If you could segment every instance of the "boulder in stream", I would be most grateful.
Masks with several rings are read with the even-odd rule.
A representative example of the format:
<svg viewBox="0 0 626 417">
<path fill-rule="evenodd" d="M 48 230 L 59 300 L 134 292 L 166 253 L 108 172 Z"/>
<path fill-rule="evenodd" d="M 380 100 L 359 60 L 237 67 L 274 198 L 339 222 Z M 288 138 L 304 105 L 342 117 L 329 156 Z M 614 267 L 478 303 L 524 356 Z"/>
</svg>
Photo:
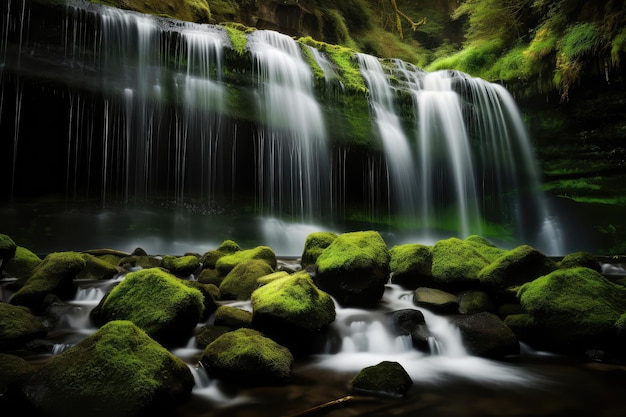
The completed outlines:
<svg viewBox="0 0 626 417">
<path fill-rule="evenodd" d="M 187 364 L 164 348 L 131 322 L 115 320 L 108 323 L 79 343 L 53 358 L 36 371 L 24 386 L 23 391 L 36 410 L 50 416 L 79 417 L 134 417 L 150 415 L 162 415 L 170 413 L 190 395 L 194 382 L 193 376 Z"/>
<path fill-rule="evenodd" d="M 404 368 L 398 362 L 384 361 L 379 364 L 362 369 L 351 381 L 352 387 L 352 391 L 359 394 L 373 395 L 387 397 L 404 397 L 413 384 L 413 381 Z"/>
</svg>

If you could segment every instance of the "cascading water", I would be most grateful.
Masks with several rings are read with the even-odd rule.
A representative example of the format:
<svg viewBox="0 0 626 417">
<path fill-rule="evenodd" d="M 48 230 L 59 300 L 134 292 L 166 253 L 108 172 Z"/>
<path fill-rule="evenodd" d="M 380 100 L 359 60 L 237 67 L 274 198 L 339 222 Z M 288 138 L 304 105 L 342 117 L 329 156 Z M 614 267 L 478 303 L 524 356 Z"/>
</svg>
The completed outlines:
<svg viewBox="0 0 626 417">
<path fill-rule="evenodd" d="M 249 35 L 249 47 L 254 58 L 254 70 L 259 88 L 259 109 L 266 126 L 259 126 L 257 142 L 257 171 L 259 188 L 258 193 L 259 205 L 271 214 L 291 213 L 296 219 L 312 221 L 314 213 L 320 215 L 323 197 L 328 188 L 328 163 L 325 124 L 320 107 L 313 94 L 313 80 L 311 70 L 304 60 L 299 46 L 291 37 L 272 31 L 256 31 Z"/>
<path fill-rule="evenodd" d="M 202 219 L 194 224 L 215 225 L 208 234 L 217 239 L 236 238 L 234 223 L 241 224 L 248 239 L 275 247 L 282 255 L 298 255 L 308 231 L 353 229 L 352 219 L 374 219 L 381 230 L 389 223 L 389 244 L 417 241 L 428 243 L 443 236 L 481 234 L 485 223 L 500 224 L 518 239 L 550 254 L 562 254 L 558 227 L 538 189 L 539 179 L 528 137 L 512 99 L 503 88 L 456 72 L 427 73 L 400 60 L 382 61 L 364 53 L 355 55 L 370 96 L 343 95 L 342 69 L 325 53 L 276 32 L 259 30 L 245 35 L 248 49 L 236 59 L 224 27 L 183 23 L 73 0 L 64 8 L 54 8 L 54 19 L 63 23 L 48 22 L 29 2 L 13 0 L 2 7 L 0 130 L 14 141 L 2 143 L 3 170 L 12 179 L 11 197 L 54 193 L 65 195 L 67 206 L 99 199 L 100 207 L 130 209 L 144 203 L 179 210 L 173 225 L 149 226 L 149 240 L 158 232 L 185 233 L 167 239 L 177 243 L 182 239 L 206 241 L 207 232 L 201 228 L 192 239 L 194 227 L 182 211 L 211 215 L 241 211 L 248 220 Z M 37 166 L 52 174 L 33 183 L 27 173 L 35 155 Z M 100 215 L 94 236 L 121 226 L 105 224 L 106 217 Z M 365 133 L 364 144 L 350 142 L 354 126 Z M 145 218 L 144 212 L 128 221 L 133 225 Z M 305 57 L 322 69 L 314 74 Z M 349 114 L 364 109 L 369 105 L 369 114 Z M 134 232 L 132 245 L 142 244 Z M 40 101 L 47 112 L 36 111 Z"/>
</svg>

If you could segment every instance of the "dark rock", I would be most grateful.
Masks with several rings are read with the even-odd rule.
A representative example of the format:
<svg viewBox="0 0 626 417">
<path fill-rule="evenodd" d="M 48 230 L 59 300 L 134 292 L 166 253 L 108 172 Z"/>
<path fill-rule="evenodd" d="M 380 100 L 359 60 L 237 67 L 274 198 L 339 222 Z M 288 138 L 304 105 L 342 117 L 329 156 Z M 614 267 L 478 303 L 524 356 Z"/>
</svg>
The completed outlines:
<svg viewBox="0 0 626 417">
<path fill-rule="evenodd" d="M 387 397 L 404 397 L 413 384 L 413 381 L 404 368 L 398 362 L 384 361 L 379 364 L 362 369 L 351 381 L 353 392 L 359 394 L 373 395 Z"/>
<path fill-rule="evenodd" d="M 413 301 L 416 306 L 425 308 L 435 313 L 444 315 L 449 314 L 457 314 L 459 306 L 457 296 L 441 290 L 430 288 L 422 288 L 415 289 Z"/>
<path fill-rule="evenodd" d="M 483 312 L 475 314 L 463 316 L 455 316 L 452 321 L 459 328 L 464 345 L 470 354 L 486 358 L 499 359 L 509 355 L 518 355 L 520 351 L 519 343 L 517 338 L 513 331 L 496 315 L 488 312 Z"/>
</svg>

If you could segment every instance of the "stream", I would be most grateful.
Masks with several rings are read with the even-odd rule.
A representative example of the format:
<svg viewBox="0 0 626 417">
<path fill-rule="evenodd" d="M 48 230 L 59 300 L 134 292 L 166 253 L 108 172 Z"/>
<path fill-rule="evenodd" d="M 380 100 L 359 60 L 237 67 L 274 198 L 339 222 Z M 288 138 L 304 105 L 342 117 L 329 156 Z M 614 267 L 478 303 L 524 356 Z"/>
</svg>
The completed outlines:
<svg viewBox="0 0 626 417">
<path fill-rule="evenodd" d="M 489 360 L 469 355 L 464 348 L 458 331 L 447 318 L 413 306 L 412 292 L 389 283 L 377 309 L 344 308 L 336 304 L 337 317 L 330 327 L 327 338 L 320 342 L 319 353 L 296 360 L 291 383 L 284 386 L 252 387 L 232 387 L 212 378 L 199 364 L 201 350 L 197 348 L 193 337 L 183 346 L 173 349 L 172 353 L 185 361 L 194 375 L 196 384 L 188 401 L 177 409 L 176 417 L 263 417 L 321 415 L 332 417 L 351 416 L 594 416 L 616 417 L 626 415 L 626 403 L 623 398 L 626 387 L 626 367 L 568 357 L 537 351 L 522 343 L 520 355 L 508 357 L 501 361 Z M 42 345 L 48 350 L 25 358 L 36 367 L 79 342 L 97 329 L 90 323 L 89 314 L 108 290 L 122 279 L 122 275 L 108 281 L 76 281 L 79 288 L 73 300 L 53 307 L 59 319 Z M 395 361 L 401 364 L 415 382 L 404 399 L 389 399 L 357 396 L 314 413 L 306 411 L 325 403 L 350 395 L 350 381 L 362 368 L 377 364 L 382 361 Z M 407 308 L 422 310 L 431 335 L 431 354 L 419 352 L 412 347 L 410 336 L 396 336 L 387 324 L 386 313 Z M 0 280 L 0 300 L 6 302 L 12 294 L 5 286 L 11 279 Z M 233 306 L 251 311 L 250 301 L 221 301 Z M 621 266 L 604 265 L 608 274 L 625 273 Z M 202 326 L 213 321 L 211 316 L 207 322 L 197 324 Z"/>
</svg>

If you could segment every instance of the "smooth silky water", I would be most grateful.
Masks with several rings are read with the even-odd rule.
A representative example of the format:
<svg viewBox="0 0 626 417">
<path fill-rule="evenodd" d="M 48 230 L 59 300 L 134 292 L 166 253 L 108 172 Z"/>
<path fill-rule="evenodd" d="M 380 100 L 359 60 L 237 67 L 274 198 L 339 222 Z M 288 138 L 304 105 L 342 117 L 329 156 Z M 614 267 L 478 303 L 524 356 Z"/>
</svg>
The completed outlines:
<svg viewBox="0 0 626 417">
<path fill-rule="evenodd" d="M 362 368 L 386 361 L 394 361 L 402 364 L 414 383 L 405 399 L 391 399 L 359 397 L 324 415 L 335 416 L 520 416 L 619 416 L 625 410 L 621 394 L 626 386 L 623 367 L 610 367 L 597 363 L 580 361 L 534 350 L 526 345 L 521 345 L 521 354 L 494 361 L 469 355 L 464 347 L 458 330 L 449 319 L 412 305 L 412 292 L 389 283 L 377 309 L 344 308 L 336 304 L 337 317 L 323 337 L 316 342 L 317 353 L 296 360 L 291 382 L 285 386 L 251 387 L 244 388 L 226 385 L 215 379 L 199 364 L 201 350 L 197 348 L 193 337 L 184 345 L 171 349 L 172 353 L 185 361 L 194 375 L 195 383 L 190 399 L 178 409 L 176 415 L 181 417 L 220 416 L 270 417 L 295 415 L 310 408 L 351 394 L 350 381 Z M 50 310 L 57 317 L 55 326 L 37 352 L 25 357 L 35 366 L 39 366 L 82 340 L 96 330 L 89 320 L 89 314 L 107 291 L 125 277 L 121 274 L 108 281 L 77 280 L 78 289 L 73 300 L 53 305 Z M 388 323 L 387 313 L 408 308 L 422 311 L 431 335 L 432 353 L 419 352 L 412 347 L 410 337 L 395 335 Z M 7 302 L 12 294 L 5 286 L 11 280 L 4 280 L 0 286 L 0 301 Z M 626 274 L 621 265 L 604 265 L 604 271 L 609 274 Z M 250 301 L 230 301 L 221 303 L 251 311 Z M 297 268 L 297 260 L 290 258 L 280 262 Z M 199 323 L 198 327 L 212 323 L 212 316 L 204 323 Z"/>
</svg>

